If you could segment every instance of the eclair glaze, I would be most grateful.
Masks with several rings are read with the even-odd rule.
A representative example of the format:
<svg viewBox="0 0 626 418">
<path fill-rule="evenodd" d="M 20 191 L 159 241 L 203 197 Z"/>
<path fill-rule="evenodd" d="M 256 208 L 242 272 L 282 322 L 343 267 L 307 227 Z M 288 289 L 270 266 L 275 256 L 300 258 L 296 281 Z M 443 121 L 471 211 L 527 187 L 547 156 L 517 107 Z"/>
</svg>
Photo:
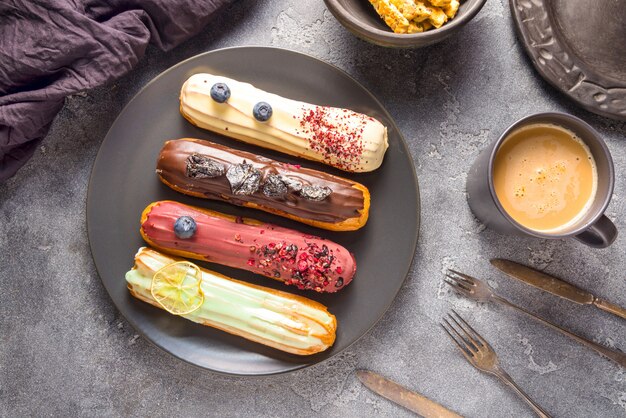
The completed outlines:
<svg viewBox="0 0 626 418">
<path fill-rule="evenodd" d="M 313 222 L 337 224 L 347 220 L 361 217 L 369 208 L 369 194 L 366 188 L 358 183 L 322 172 L 280 162 L 204 140 L 185 138 L 167 141 L 161 151 L 157 163 L 157 173 L 163 182 L 173 188 L 184 193 L 211 199 L 226 201 L 242 206 L 249 202 L 258 205 L 259 209 L 271 212 L 279 211 L 298 218 L 299 221 L 315 225 Z M 194 178 L 187 175 L 187 159 L 194 154 L 205 156 L 224 165 L 225 170 L 236 164 L 246 162 L 262 172 L 262 181 L 270 174 L 284 176 L 306 185 L 329 187 L 332 191 L 330 195 L 321 201 L 307 199 L 295 193 L 289 193 L 283 198 L 265 196 L 260 187 L 254 194 L 242 196 L 234 194 L 225 174 L 212 178 Z M 344 229 L 356 229 L 364 224 L 367 218 L 366 213 L 363 222 L 356 227 Z"/>
<path fill-rule="evenodd" d="M 346 286 L 352 279 L 356 271 L 356 263 L 352 254 L 344 247 L 331 241 L 289 229 L 246 218 L 240 218 L 171 201 L 161 201 L 150 204 L 144 211 L 141 220 L 141 235 L 151 246 L 165 252 L 183 257 L 203 260 L 249 271 L 279 280 L 302 289 L 313 290 L 320 292 L 335 292 Z M 174 223 L 180 216 L 191 216 L 198 227 L 191 238 L 181 239 L 174 233 Z"/>
<path fill-rule="evenodd" d="M 191 76 L 182 86 L 180 96 L 180 111 L 185 118 L 198 127 L 210 130 L 244 142 L 331 165 L 348 172 L 369 172 L 377 169 L 381 165 L 388 146 L 387 128 L 379 121 L 370 116 L 347 109 L 317 105 L 289 99 L 261 90 L 250 84 L 214 74 L 200 73 Z M 226 84 L 231 94 L 225 102 L 219 102 L 211 97 L 211 88 L 218 83 Z M 262 102 L 272 107 L 271 117 L 262 123 L 253 116 L 254 106 Z"/>
<path fill-rule="evenodd" d="M 337 326 L 336 319 L 323 305 L 303 297 L 239 281 L 205 269 L 201 269 L 201 288 L 205 297 L 204 303 L 197 310 L 181 316 L 191 321 L 222 330 L 283 351 L 300 355 L 308 355 L 323 351 L 333 344 Z M 132 296 L 162 309 L 151 293 L 152 279 L 156 272 L 167 265 L 180 260 L 147 248 L 141 248 L 135 257 L 135 265 L 126 275 L 127 286 Z"/>
</svg>

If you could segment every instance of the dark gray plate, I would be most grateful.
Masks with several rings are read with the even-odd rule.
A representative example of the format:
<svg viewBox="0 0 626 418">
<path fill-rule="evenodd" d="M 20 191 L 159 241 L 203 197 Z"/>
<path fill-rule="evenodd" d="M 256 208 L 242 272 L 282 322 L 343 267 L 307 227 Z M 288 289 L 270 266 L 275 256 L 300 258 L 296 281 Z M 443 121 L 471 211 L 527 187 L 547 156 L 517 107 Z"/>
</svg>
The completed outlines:
<svg viewBox="0 0 626 418">
<path fill-rule="evenodd" d="M 601 115 L 621 120 L 626 120 L 626 15 L 623 2 L 612 0 L 510 0 L 510 6 L 519 37 L 538 72 L 550 83 L 585 109 Z"/>
<path fill-rule="evenodd" d="M 255 47 L 242 47 L 214 51 L 197 56 L 178 64 L 157 77 L 132 99 L 116 120 L 104 140 L 95 162 L 88 191 L 87 219 L 89 239 L 96 266 L 103 283 L 119 310 L 141 335 L 172 355 L 197 366 L 225 373 L 248 375 L 272 374 L 294 370 L 316 363 L 342 351 L 367 332 L 389 307 L 408 273 L 416 247 L 419 225 L 419 207 L 418 186 L 412 159 L 403 138 L 391 117 L 378 101 L 361 85 L 339 69 L 309 56 L 282 49 Z M 180 115 L 178 97 L 180 87 L 189 76 L 199 72 L 211 72 L 250 82 L 263 89 L 291 98 L 319 104 L 350 108 L 377 118 L 388 127 L 390 145 L 381 168 L 373 173 L 349 176 L 369 187 L 372 197 L 370 219 L 365 227 L 355 232 L 331 232 L 313 228 L 262 212 L 182 195 L 161 184 L 154 171 L 157 155 L 165 140 L 183 137 L 203 138 L 280 160 L 295 163 L 346 176 L 337 170 L 241 143 L 194 127 Z M 357 260 L 358 274 L 350 285 L 337 294 L 322 295 L 311 292 L 299 292 L 278 282 L 243 271 L 215 265 L 204 265 L 229 276 L 273 288 L 301 294 L 325 304 L 339 321 L 336 344 L 324 353 L 306 357 L 287 354 L 169 314 L 131 297 L 127 290 L 123 274 L 133 266 L 133 257 L 139 247 L 145 245 L 138 232 L 140 215 L 147 203 L 163 199 L 171 199 L 232 214 L 250 217 L 316 234 L 336 241 L 353 251 Z"/>
</svg>

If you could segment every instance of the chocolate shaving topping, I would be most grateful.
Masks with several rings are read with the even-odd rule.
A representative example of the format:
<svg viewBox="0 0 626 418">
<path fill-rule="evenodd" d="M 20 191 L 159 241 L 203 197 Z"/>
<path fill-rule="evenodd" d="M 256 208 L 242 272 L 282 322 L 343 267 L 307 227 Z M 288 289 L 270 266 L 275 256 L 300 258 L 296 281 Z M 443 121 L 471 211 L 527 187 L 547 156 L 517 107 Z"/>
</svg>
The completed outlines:
<svg viewBox="0 0 626 418">
<path fill-rule="evenodd" d="M 251 195 L 257 192 L 261 185 L 262 173 L 244 160 L 242 164 L 231 165 L 225 173 L 224 165 L 202 154 L 195 153 L 188 156 L 186 163 L 186 176 L 192 178 L 212 178 L 219 177 L 225 174 L 230 184 L 232 193 L 236 195 Z M 266 177 L 263 183 L 262 191 L 265 196 L 275 198 L 283 198 L 290 192 L 297 194 L 302 198 L 314 201 L 321 201 L 325 199 L 333 192 L 331 188 L 324 186 L 303 185 L 300 181 L 288 177 L 270 173 Z"/>
<path fill-rule="evenodd" d="M 287 186 L 281 177 L 281 176 L 274 174 L 268 174 L 265 179 L 263 187 L 263 194 L 268 197 L 283 198 L 288 192 Z"/>
<path fill-rule="evenodd" d="M 296 180 L 292 179 L 288 177 L 282 177 L 282 181 L 285 183 L 289 190 L 290 191 L 296 193 L 301 191 L 302 187 L 302 183 Z"/>
<path fill-rule="evenodd" d="M 260 171 L 255 168 L 244 160 L 241 164 L 232 165 L 225 174 L 230 184 L 232 193 L 236 195 L 253 195 L 259 188 L 262 175 Z"/>
<path fill-rule="evenodd" d="M 200 154 L 195 153 L 188 156 L 186 163 L 186 176 L 193 178 L 215 178 L 224 175 L 225 170 L 223 165 L 216 161 Z"/>
<path fill-rule="evenodd" d="M 317 201 L 321 201 L 325 199 L 332 193 L 332 189 L 326 186 L 311 186 L 307 185 L 303 186 L 299 193 L 301 197 L 310 200 Z"/>
</svg>

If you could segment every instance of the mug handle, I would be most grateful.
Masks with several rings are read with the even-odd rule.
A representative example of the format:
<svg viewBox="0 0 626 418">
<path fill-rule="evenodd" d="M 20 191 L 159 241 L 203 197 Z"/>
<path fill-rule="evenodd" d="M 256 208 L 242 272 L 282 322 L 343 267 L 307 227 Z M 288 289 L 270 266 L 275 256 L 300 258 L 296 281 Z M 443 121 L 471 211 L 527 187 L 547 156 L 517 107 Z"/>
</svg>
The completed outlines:
<svg viewBox="0 0 626 418">
<path fill-rule="evenodd" d="M 604 215 L 599 219 L 586 230 L 574 237 L 575 239 L 591 247 L 598 248 L 605 248 L 611 245 L 617 237 L 618 233 L 617 229 L 613 222 L 609 218 Z"/>
</svg>

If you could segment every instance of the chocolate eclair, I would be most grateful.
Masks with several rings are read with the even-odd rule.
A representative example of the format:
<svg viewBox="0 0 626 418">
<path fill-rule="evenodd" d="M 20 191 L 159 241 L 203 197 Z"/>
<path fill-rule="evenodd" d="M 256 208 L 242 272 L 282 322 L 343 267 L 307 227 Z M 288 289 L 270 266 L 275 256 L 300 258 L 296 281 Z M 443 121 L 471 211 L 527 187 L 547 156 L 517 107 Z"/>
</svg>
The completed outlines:
<svg viewBox="0 0 626 418">
<path fill-rule="evenodd" d="M 236 205 L 258 209 L 324 229 L 339 231 L 357 230 L 366 224 L 369 215 L 370 197 L 368 189 L 362 184 L 343 178 L 297 165 L 287 164 L 204 140 L 185 138 L 167 141 L 159 154 L 156 171 L 162 182 L 177 191 L 192 196 L 229 202 Z"/>
</svg>

